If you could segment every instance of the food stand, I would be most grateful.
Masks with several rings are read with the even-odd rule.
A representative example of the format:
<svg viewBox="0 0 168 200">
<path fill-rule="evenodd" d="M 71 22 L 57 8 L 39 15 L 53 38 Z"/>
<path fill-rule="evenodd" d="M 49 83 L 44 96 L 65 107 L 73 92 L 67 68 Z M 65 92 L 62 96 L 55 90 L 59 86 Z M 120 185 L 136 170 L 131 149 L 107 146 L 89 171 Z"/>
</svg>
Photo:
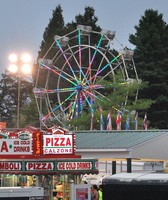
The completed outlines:
<svg viewBox="0 0 168 200">
<path fill-rule="evenodd" d="M 9 131 L 4 129 L 0 131 L 0 170 L 1 180 L 0 187 L 9 186 L 40 186 L 44 187 L 45 193 L 45 200 L 54 199 L 61 189 L 62 186 L 62 199 L 69 199 L 69 183 L 72 178 L 75 183 L 79 183 L 81 178 L 81 174 L 92 173 L 98 173 L 97 159 L 81 159 L 81 155 L 76 155 L 75 133 L 69 131 L 60 127 L 53 127 L 44 131 L 33 128 L 29 128 L 20 130 L 15 130 Z"/>
</svg>

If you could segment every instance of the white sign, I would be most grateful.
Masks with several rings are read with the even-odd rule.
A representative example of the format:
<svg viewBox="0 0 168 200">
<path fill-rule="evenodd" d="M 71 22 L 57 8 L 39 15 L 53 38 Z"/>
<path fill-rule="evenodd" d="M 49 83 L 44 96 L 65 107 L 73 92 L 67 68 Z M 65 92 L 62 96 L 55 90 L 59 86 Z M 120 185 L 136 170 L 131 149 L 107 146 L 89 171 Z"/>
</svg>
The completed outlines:
<svg viewBox="0 0 168 200">
<path fill-rule="evenodd" d="M 0 171 L 16 171 L 14 170 L 19 171 L 20 171 L 22 167 L 21 162 L 0 162 Z"/>
<path fill-rule="evenodd" d="M 54 169 L 54 165 L 53 162 L 27 162 L 26 165 L 26 170 L 29 171 L 47 171 L 45 170 L 50 171 Z"/>
<path fill-rule="evenodd" d="M 43 153 L 44 155 L 48 154 L 52 155 L 50 154 L 73 154 L 73 136 L 71 135 L 64 135 L 60 134 L 57 134 L 53 135 L 43 135 Z"/>
<path fill-rule="evenodd" d="M 60 170 L 91 170 L 92 168 L 92 163 L 90 162 L 58 162 L 57 165 L 57 169 Z"/>
<path fill-rule="evenodd" d="M 18 138 L 19 139 L 0 139 L 0 155 L 32 155 L 32 141 L 31 139 L 23 140 L 22 140 Z"/>
</svg>

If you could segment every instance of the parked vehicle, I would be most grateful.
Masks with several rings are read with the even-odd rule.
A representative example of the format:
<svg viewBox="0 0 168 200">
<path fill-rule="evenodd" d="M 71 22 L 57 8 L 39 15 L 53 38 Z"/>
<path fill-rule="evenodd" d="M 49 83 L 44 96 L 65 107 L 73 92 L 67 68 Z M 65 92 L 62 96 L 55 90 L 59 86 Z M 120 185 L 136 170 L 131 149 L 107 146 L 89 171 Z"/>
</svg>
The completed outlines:
<svg viewBox="0 0 168 200">
<path fill-rule="evenodd" d="M 167 200 L 168 196 L 168 174 L 164 173 L 156 173 L 152 172 L 154 173 L 123 173 L 112 175 L 103 179 L 102 182 L 103 200 L 159 200 L 159 199 L 163 200 Z"/>
</svg>

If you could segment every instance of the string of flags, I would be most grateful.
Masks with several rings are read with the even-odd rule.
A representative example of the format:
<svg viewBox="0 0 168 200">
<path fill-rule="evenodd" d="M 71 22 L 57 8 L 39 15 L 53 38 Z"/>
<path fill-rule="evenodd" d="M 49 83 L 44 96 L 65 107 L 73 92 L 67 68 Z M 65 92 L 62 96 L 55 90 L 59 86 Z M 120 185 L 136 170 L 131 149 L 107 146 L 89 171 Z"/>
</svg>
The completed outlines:
<svg viewBox="0 0 168 200">
<path fill-rule="evenodd" d="M 115 129 L 119 131 L 123 129 L 122 128 L 123 118 L 124 112 L 119 111 L 118 109 L 117 114 L 115 121 L 115 123 L 112 123 L 112 111 L 109 111 L 108 116 L 107 114 L 106 122 L 103 118 L 102 109 L 100 109 L 100 130 L 106 130 L 110 131 Z M 138 111 L 134 111 L 134 113 L 127 112 L 127 114 L 126 119 L 124 116 L 125 122 L 125 130 L 132 130 L 130 129 L 138 130 Z M 143 128 L 144 130 L 148 130 L 148 126 L 147 113 L 145 113 L 143 121 Z M 90 130 L 93 130 L 93 112 L 91 115 L 91 126 Z M 115 127 L 112 126 L 115 124 Z M 133 115 L 132 117 L 130 116 Z M 106 123 L 104 123 L 105 121 Z M 106 126 L 104 125 L 106 124 Z M 134 119 L 131 119 L 132 118 Z"/>
</svg>

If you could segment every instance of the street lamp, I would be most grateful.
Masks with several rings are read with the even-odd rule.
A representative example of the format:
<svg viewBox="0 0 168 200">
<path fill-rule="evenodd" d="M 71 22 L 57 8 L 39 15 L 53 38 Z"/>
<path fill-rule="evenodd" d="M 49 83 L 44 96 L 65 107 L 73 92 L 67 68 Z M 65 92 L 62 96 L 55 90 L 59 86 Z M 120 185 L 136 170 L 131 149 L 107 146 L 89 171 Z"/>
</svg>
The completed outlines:
<svg viewBox="0 0 168 200">
<path fill-rule="evenodd" d="M 25 74 L 30 75 L 31 73 L 31 68 L 30 61 L 31 63 L 31 58 L 30 54 L 25 53 L 23 54 L 19 56 L 18 56 L 15 54 L 13 54 L 9 55 L 9 59 L 10 63 L 8 70 L 12 73 L 13 73 L 17 74 L 18 80 L 18 87 L 17 104 L 17 125 L 16 125 L 19 130 L 20 122 L 20 89 L 21 79 L 21 75 L 27 75 Z"/>
</svg>

